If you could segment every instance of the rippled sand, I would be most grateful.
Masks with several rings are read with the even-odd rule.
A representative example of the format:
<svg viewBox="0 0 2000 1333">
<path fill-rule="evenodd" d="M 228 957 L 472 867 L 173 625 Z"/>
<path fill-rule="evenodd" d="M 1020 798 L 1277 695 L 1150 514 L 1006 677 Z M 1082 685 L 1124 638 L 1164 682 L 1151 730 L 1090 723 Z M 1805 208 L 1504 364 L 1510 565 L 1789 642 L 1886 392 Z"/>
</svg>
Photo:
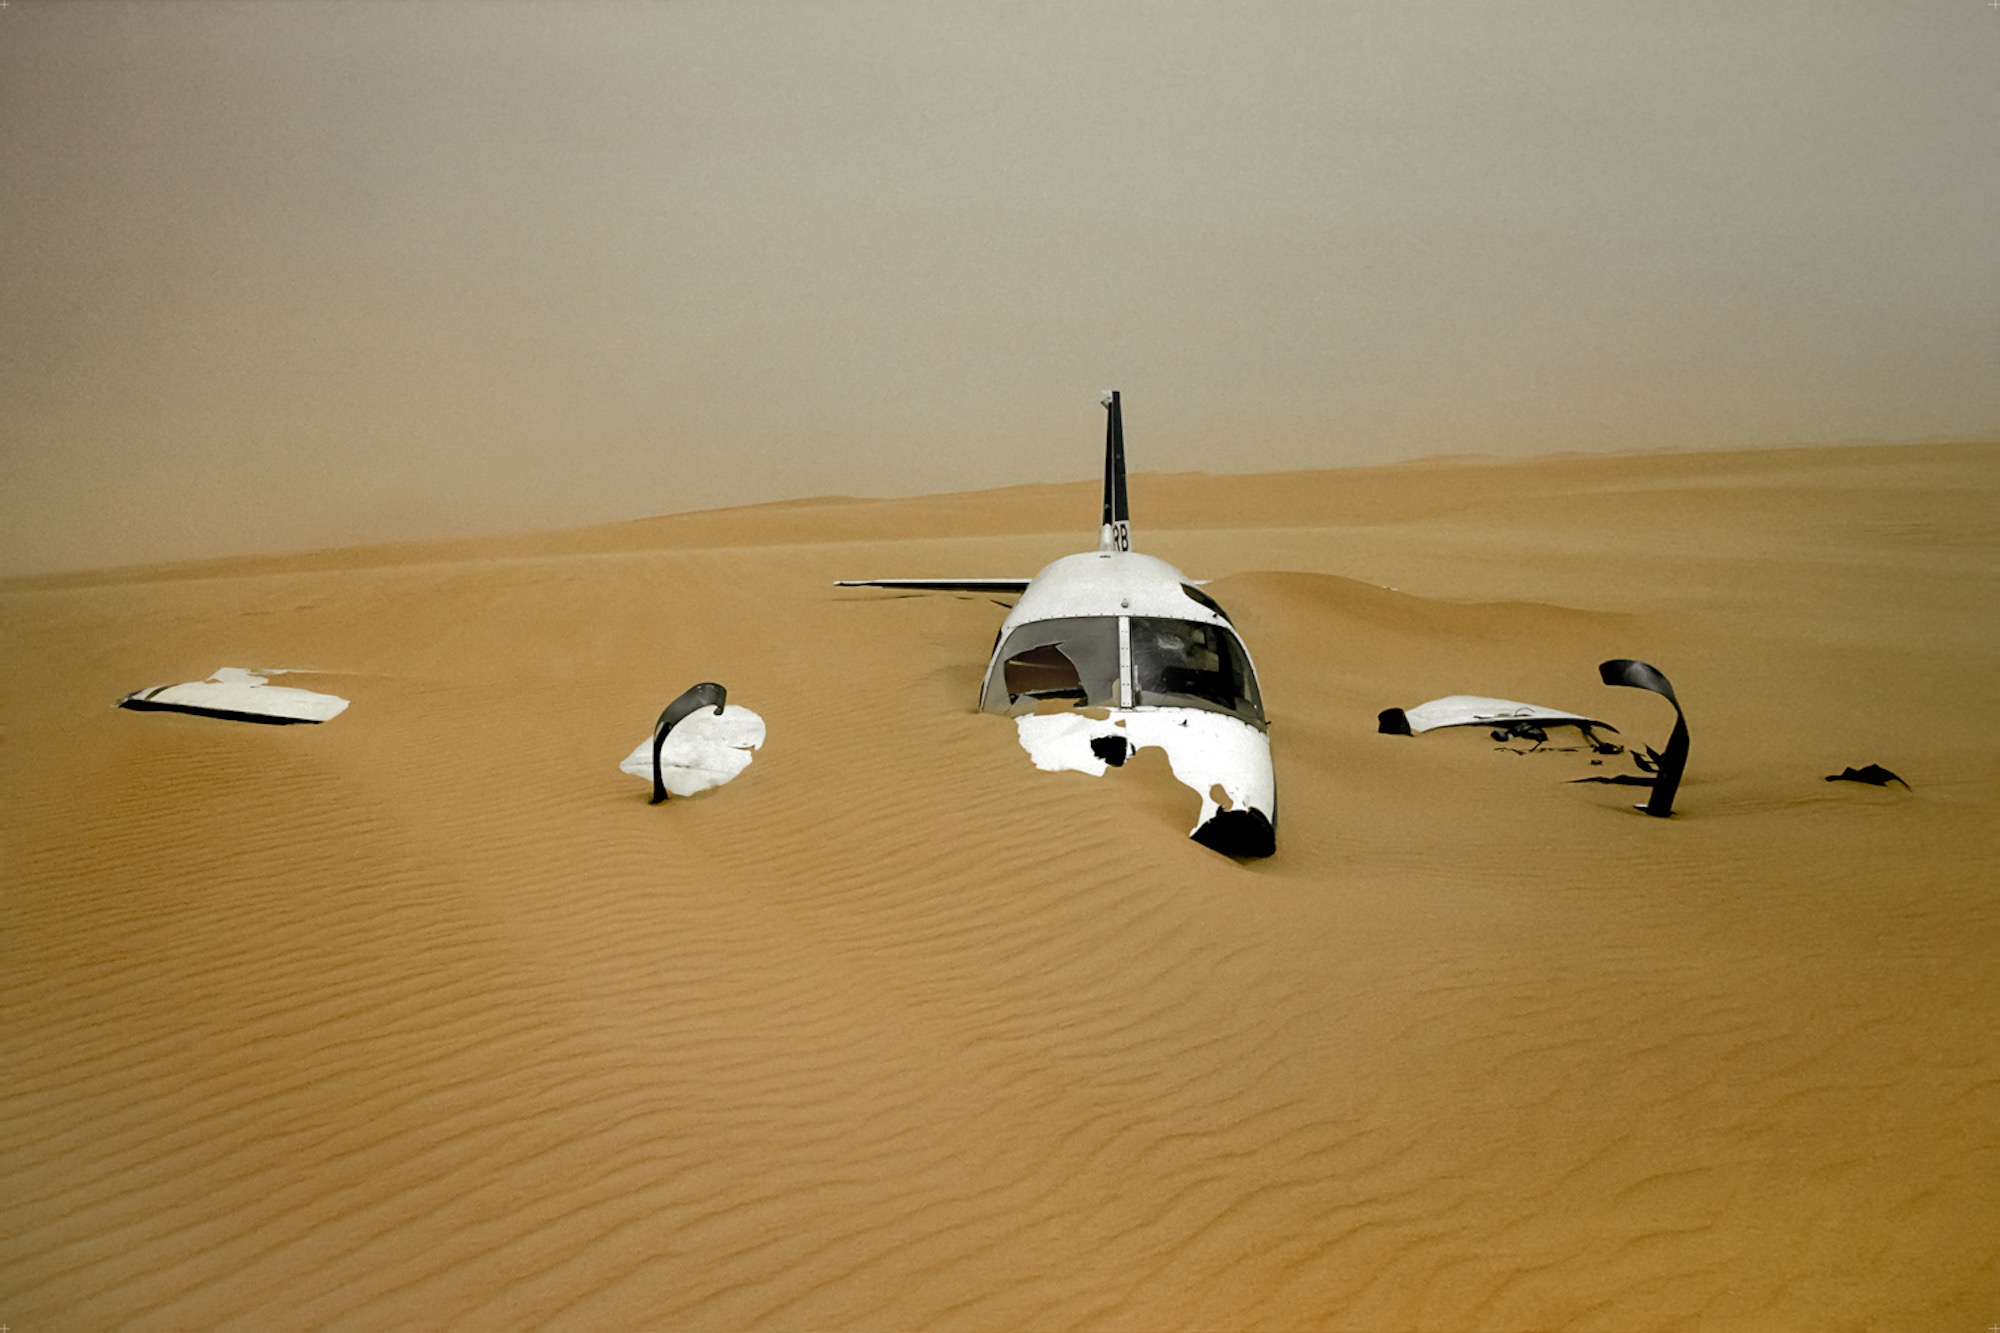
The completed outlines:
<svg viewBox="0 0 2000 1333">
<path fill-rule="evenodd" d="M 1006 722 L 970 711 L 1000 609 L 984 597 L 835 590 L 835 577 L 1024 573 L 1094 540 L 1094 487 L 1040 487 L 931 500 L 772 506 L 553 534 L 0 583 L 5 991 L 0 1318 L 13 1328 L 1142 1329 L 1985 1328 L 2000 1301 L 2000 448 L 1956 446 L 1445 462 L 1272 477 L 1134 477 L 1135 544 L 1205 578 L 1242 627 L 1266 686 L 1280 795 L 1279 855 L 1241 866 L 1185 840 L 1195 799 L 1146 757 L 1102 779 L 1034 771 Z M 1672 713 L 1657 697 L 1598 684 L 1598 660 L 1648 659 L 1680 688 L 1694 743 L 1676 818 L 1650 821 L 1577 750 L 1505 753 L 1480 731 L 1378 736 L 1376 711 L 1456 692 L 1520 698 L 1607 717 L 1629 742 L 1663 744 Z M 709 677 L 769 721 L 769 744 L 733 786 L 658 808 L 617 766 L 670 696 Z M 112 709 L 121 694 L 229 666 L 309 667 L 353 708 L 324 727 L 268 728 Z M 1903 773 L 1912 791 L 1822 781 L 1870 761 Z"/>
</svg>

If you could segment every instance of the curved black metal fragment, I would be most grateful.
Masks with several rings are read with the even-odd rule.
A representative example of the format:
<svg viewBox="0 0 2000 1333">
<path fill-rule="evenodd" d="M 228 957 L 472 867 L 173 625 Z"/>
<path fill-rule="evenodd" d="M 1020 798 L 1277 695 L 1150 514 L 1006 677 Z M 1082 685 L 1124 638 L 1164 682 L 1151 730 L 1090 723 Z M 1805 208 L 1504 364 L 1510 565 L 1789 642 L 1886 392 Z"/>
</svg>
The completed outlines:
<svg viewBox="0 0 2000 1333">
<path fill-rule="evenodd" d="M 1261 811 L 1246 807 L 1238 809 L 1220 811 L 1190 835 L 1193 840 L 1217 852 L 1236 858 L 1248 859 L 1267 857 L 1275 853 L 1275 826 Z"/>
<path fill-rule="evenodd" d="M 1651 795 L 1645 804 L 1635 807 L 1652 816 L 1665 817 L 1671 815 L 1674 798 L 1684 770 L 1689 746 L 1689 735 L 1684 715 L 1670 683 L 1662 673 L 1647 663 L 1632 659 L 1613 659 L 1601 663 L 1599 669 L 1602 682 L 1610 686 L 1624 686 L 1646 690 L 1665 697 L 1676 709 L 1676 723 L 1665 750 L 1657 754 Z"/>
<path fill-rule="evenodd" d="M 723 713 L 727 691 L 722 685 L 711 682 L 702 682 L 691 687 L 671 702 L 656 721 L 652 744 L 652 772 L 654 789 L 650 804 L 657 804 L 667 800 L 669 794 L 663 783 L 661 760 L 662 746 L 669 732 L 681 721 L 704 707 L 713 706 L 715 715 Z"/>
<path fill-rule="evenodd" d="M 1378 734 L 1404 735 L 1413 735 L 1405 710 L 1394 707 L 1382 710 L 1378 714 Z"/>
</svg>

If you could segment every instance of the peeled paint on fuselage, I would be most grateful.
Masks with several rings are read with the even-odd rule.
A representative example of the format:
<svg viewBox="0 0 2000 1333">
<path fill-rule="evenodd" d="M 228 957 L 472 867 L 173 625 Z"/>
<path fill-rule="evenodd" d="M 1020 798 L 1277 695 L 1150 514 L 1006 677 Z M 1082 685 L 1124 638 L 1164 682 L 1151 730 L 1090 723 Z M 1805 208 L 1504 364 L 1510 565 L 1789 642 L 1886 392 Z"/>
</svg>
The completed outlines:
<svg viewBox="0 0 2000 1333">
<path fill-rule="evenodd" d="M 719 715 L 707 708 L 680 720 L 667 735 L 660 752 L 662 783 L 671 795 L 686 797 L 727 784 L 748 767 L 767 736 L 764 720 L 750 709 L 726 704 Z M 652 738 L 649 734 L 620 764 L 620 771 L 652 781 Z"/>
<path fill-rule="evenodd" d="M 1039 770 L 1074 771 L 1100 777 L 1111 764 L 1104 756 L 1104 742 L 1124 741 L 1127 755 L 1153 746 L 1164 750 L 1175 778 L 1200 795 L 1202 806 L 1191 836 L 1225 810 L 1257 810 L 1269 820 L 1274 809 L 1275 789 L 1267 735 L 1227 715 L 1184 708 L 1109 709 L 1103 718 L 1083 713 L 1025 714 L 1015 718 L 1020 742 Z"/>
</svg>

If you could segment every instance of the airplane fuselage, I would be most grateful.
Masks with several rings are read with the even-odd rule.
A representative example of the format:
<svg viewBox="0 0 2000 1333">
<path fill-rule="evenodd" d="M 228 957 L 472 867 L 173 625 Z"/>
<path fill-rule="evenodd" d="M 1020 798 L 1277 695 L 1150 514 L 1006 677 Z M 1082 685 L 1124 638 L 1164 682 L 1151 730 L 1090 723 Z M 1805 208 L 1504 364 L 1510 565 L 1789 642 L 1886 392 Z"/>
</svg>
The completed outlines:
<svg viewBox="0 0 2000 1333">
<path fill-rule="evenodd" d="M 1002 625 L 982 684 L 980 710 L 1015 717 L 1021 742 L 1040 768 L 1101 773 L 1143 748 L 1162 748 L 1176 777 L 1199 794 L 1204 806 L 1191 837 L 1236 857 L 1270 855 L 1275 845 L 1275 789 L 1262 699 L 1251 660 L 1223 609 L 1172 565 L 1141 553 L 1112 550 L 1063 557 L 1034 576 Z"/>
</svg>

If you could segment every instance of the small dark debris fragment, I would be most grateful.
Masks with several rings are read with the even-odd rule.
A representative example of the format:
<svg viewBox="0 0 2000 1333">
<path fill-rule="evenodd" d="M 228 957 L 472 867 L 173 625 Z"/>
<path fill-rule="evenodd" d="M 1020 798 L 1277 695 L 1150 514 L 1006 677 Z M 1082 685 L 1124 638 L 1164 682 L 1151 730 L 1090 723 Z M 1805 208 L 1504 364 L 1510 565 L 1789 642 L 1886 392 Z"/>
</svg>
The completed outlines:
<svg viewBox="0 0 2000 1333">
<path fill-rule="evenodd" d="M 1507 722 L 1489 732 L 1492 739 L 1498 743 L 1516 739 L 1528 740 L 1538 746 L 1545 743 L 1548 739 L 1546 730 L 1533 722 L 1521 721 Z"/>
<path fill-rule="evenodd" d="M 1587 783 L 1651 787 L 1655 785 L 1656 779 L 1652 776 L 1627 774 L 1608 776 L 1595 775 L 1571 780 L 1572 784 L 1579 783 Z"/>
<path fill-rule="evenodd" d="M 1860 769 L 1846 766 L 1840 774 L 1825 775 L 1824 781 L 1848 781 L 1884 787 L 1893 781 L 1909 789 L 1909 784 L 1897 774 L 1879 765 L 1871 763 Z"/>
<path fill-rule="evenodd" d="M 1129 740 L 1121 736 L 1098 736 L 1091 739 L 1091 748 L 1094 755 L 1112 767 L 1121 767 L 1134 752 Z"/>
<path fill-rule="evenodd" d="M 1579 730 L 1583 740 L 1590 749 L 1600 755 L 1612 755 L 1624 752 L 1624 747 L 1604 740 L 1597 735 L 1590 723 L 1580 723 Z"/>
</svg>

